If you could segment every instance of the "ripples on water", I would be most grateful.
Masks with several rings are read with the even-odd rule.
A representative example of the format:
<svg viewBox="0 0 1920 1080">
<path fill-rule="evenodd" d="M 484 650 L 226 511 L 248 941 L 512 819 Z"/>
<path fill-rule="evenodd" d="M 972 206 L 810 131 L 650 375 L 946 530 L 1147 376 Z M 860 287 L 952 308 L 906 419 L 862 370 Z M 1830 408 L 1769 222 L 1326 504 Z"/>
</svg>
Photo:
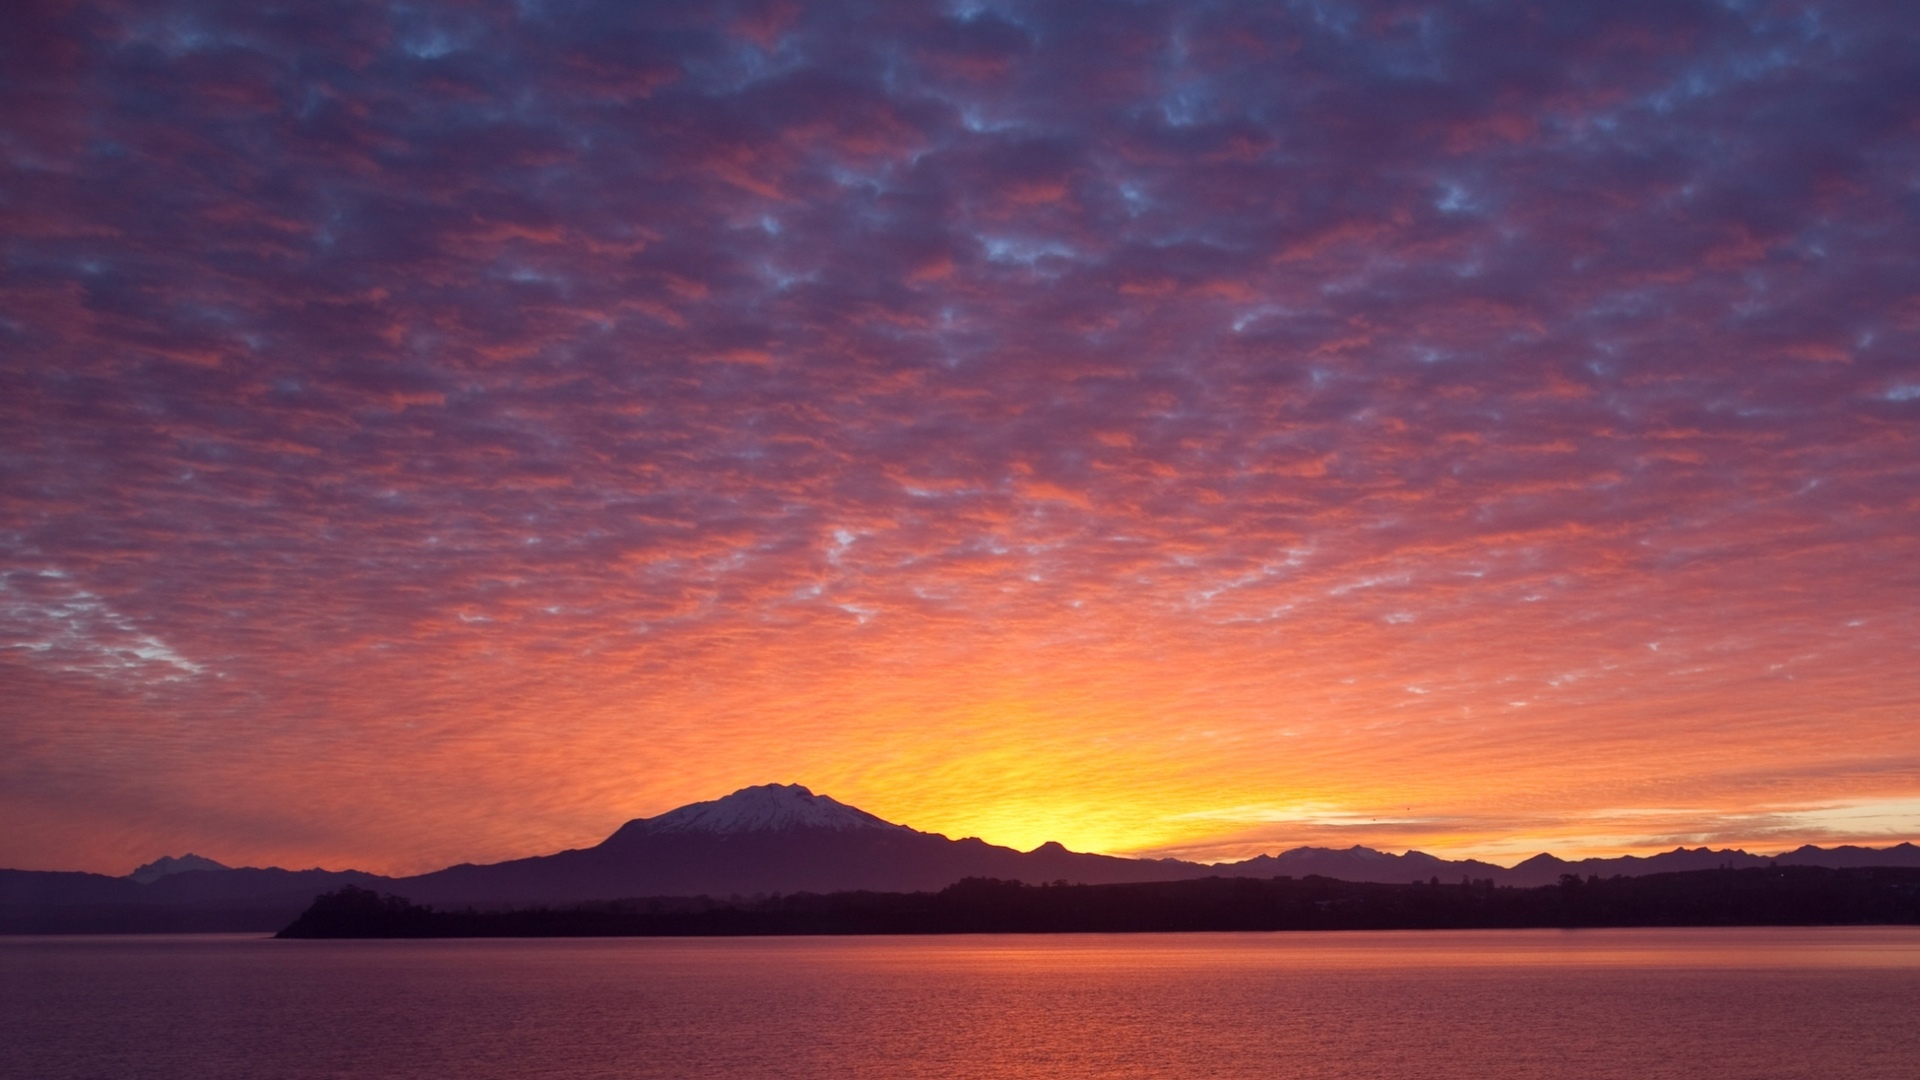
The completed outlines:
<svg viewBox="0 0 1920 1080">
<path fill-rule="evenodd" d="M 1420 1078 L 1913 1080 L 1920 1072 L 1920 928 L 1690 930 L 395 942 L 282 942 L 235 936 L 0 938 L 0 1076 L 25 1078 L 687 1078 L 996 1077 Z"/>
</svg>

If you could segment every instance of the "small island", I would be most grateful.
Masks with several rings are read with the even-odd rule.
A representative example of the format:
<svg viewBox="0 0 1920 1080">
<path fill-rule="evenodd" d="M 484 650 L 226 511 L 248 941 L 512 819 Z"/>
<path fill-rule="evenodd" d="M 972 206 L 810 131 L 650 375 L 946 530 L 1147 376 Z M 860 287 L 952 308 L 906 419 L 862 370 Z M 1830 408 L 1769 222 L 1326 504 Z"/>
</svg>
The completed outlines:
<svg viewBox="0 0 1920 1080">
<path fill-rule="evenodd" d="M 1528 888 L 1497 886 L 1489 880 L 1392 884 L 1346 882 L 1323 877 L 1227 878 L 1109 885 L 1028 884 L 984 878 L 967 879 L 936 892 L 897 893 L 849 892 L 721 898 L 654 897 L 557 907 L 440 910 L 354 886 L 321 895 L 279 938 L 385 938 L 806 935 L 1579 928 L 1920 924 L 1920 869 L 1780 866 L 1606 878 L 1565 875 L 1558 884 Z"/>
</svg>

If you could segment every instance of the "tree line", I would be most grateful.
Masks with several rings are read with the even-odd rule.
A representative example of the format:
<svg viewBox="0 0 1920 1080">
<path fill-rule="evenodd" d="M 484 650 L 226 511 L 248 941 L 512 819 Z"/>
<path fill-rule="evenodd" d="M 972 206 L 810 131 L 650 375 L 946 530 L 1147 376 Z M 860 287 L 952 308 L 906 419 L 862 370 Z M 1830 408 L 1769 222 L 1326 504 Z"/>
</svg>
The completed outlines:
<svg viewBox="0 0 1920 1080">
<path fill-rule="evenodd" d="M 974 877 L 933 893 L 852 892 L 744 897 L 647 898 L 560 907 L 440 910 L 351 886 L 321 896 L 278 936 L 287 938 L 434 937 L 671 936 L 1337 930 L 1890 924 L 1920 924 L 1920 868 L 1833 869 L 1791 866 L 1605 878 L 1565 875 L 1557 886 L 1497 887 L 1489 880 L 1399 885 L 1349 882 L 1323 878 L 1215 878 L 1142 884 L 1038 885 Z"/>
</svg>

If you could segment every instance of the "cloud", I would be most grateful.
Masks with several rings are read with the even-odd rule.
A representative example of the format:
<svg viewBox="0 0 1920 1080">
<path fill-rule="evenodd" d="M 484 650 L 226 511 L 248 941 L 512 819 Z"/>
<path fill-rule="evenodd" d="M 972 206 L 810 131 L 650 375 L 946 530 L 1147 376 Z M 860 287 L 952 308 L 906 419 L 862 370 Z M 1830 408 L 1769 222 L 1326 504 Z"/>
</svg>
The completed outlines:
<svg viewBox="0 0 1920 1080">
<path fill-rule="evenodd" d="M 0 573 L 8 574 L 9 775 L 73 776 L 14 800 L 47 826 L 0 863 L 143 862 L 171 844 L 248 858 L 413 867 L 583 843 L 628 817 L 781 773 L 921 827 L 1121 851 L 1206 842 L 1210 806 L 1310 802 L 1350 816 L 1408 800 L 1462 826 L 1459 851 L 1523 835 L 1612 837 L 1601 808 L 1699 791 L 1701 815 L 1895 797 L 1912 788 L 1915 517 L 1917 124 L 1912 28 L 1884 13 L 1845 5 L 1561 4 L 1531 15 L 1439 5 L 1022 5 L 870 11 L 829 3 L 669 12 L 581 2 L 493 10 L 342 3 L 286 9 L 182 0 L 156 5 L 32 5 L 6 47 L 0 255 Z M 245 823 L 267 796 L 321 830 Z"/>
</svg>

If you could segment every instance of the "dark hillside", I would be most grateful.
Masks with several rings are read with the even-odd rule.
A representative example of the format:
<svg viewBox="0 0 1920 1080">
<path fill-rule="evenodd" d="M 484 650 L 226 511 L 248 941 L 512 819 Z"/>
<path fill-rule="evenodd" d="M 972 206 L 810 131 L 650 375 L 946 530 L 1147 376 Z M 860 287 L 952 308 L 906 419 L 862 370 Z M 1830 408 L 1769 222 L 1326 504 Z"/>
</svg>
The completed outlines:
<svg viewBox="0 0 1920 1080">
<path fill-rule="evenodd" d="M 937 892 L 796 894 L 743 900 L 657 898 L 552 908 L 441 911 L 353 887 L 320 897 L 281 937 L 672 936 L 815 934 L 1238 931 L 1887 924 L 1920 924 L 1920 869 L 1777 867 L 1697 871 L 1613 879 L 1566 877 L 1557 885 L 1524 888 L 1498 887 L 1488 881 L 1414 885 L 1343 882 L 1325 878 L 1220 878 L 1137 884 L 1036 886 L 991 879 L 969 879 Z"/>
</svg>

